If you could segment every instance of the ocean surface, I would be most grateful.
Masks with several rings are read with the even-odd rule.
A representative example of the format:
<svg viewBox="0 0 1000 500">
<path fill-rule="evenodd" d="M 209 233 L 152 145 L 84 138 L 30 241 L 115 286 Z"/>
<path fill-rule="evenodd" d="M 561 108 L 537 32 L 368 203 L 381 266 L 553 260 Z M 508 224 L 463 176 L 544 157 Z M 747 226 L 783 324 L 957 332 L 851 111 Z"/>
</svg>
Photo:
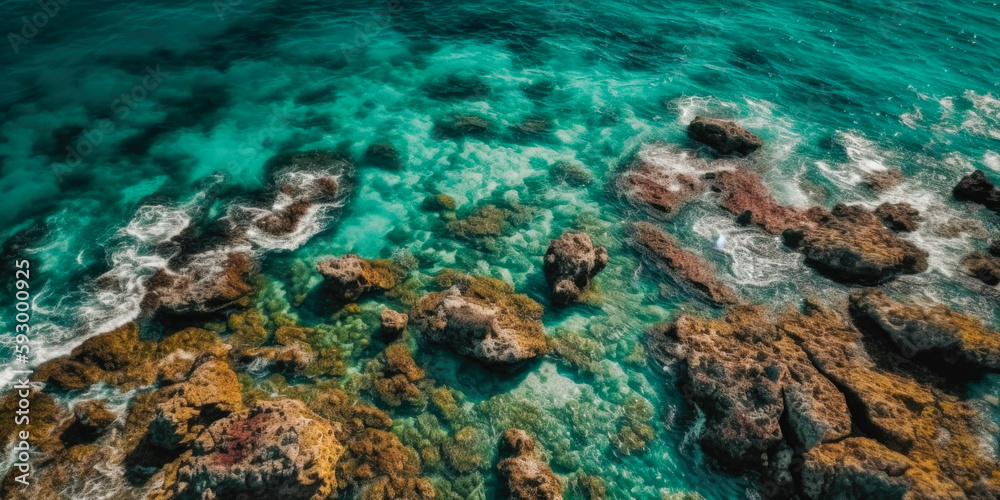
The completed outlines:
<svg viewBox="0 0 1000 500">
<path fill-rule="evenodd" d="M 41 17 L 39 3 L 2 0 L 0 30 L 12 33 L 0 47 L 0 243 L 0 385 L 13 381 L 13 261 L 30 259 L 34 311 L 30 367 L 67 352 L 87 337 L 136 319 L 146 279 L 170 257 L 161 245 L 200 218 L 217 218 L 271 190 L 265 163 L 280 152 L 331 148 L 354 158 L 357 188 L 342 210 L 310 220 L 292 239 L 255 241 L 271 307 L 284 308 L 309 325 L 332 315 L 293 300 L 321 282 L 313 268 L 320 257 L 354 252 L 366 258 L 414 257 L 420 263 L 412 278 L 426 282 L 444 267 L 502 279 L 545 306 L 548 335 L 575 334 L 592 341 L 597 368 L 587 372 L 550 359 L 523 373 L 505 377 L 433 345 L 420 345 L 414 356 L 430 377 L 461 392 L 494 442 L 511 406 L 535 416 L 540 443 L 563 478 L 580 471 L 604 477 L 612 498 L 652 498 L 689 490 L 709 499 L 759 498 L 754 479 L 717 470 L 697 447 L 698 412 L 674 389 L 673 376 L 641 355 L 643 331 L 682 312 L 714 313 L 711 307 L 651 270 L 625 242 L 626 223 L 646 218 L 616 195 L 613 176 L 645 143 L 690 147 L 685 126 L 699 113 L 734 119 L 766 142 L 754 164 L 781 202 L 800 206 L 907 201 L 922 211 L 926 222 L 908 238 L 931 253 L 928 272 L 901 278 L 886 287 L 891 296 L 941 302 L 1000 326 L 999 293 L 963 275 L 958 262 L 1000 232 L 998 218 L 979 207 L 952 201 L 950 187 L 975 168 L 1000 182 L 1000 3 L 976 0 L 639 2 L 634 0 L 294 1 L 223 0 L 122 2 L 74 0 Z M 805 295 L 840 300 L 850 291 L 816 274 L 773 236 L 734 224 L 733 217 L 710 203 L 696 203 L 676 219 L 658 223 L 715 264 L 720 278 L 757 303 L 798 304 Z M 569 230 L 584 230 L 610 252 L 610 265 L 595 281 L 597 299 L 564 308 L 552 307 L 540 264 L 550 240 Z M 438 193 L 454 197 L 460 215 L 487 201 L 528 207 L 529 218 L 485 247 L 452 236 L 423 200 Z M 638 399 L 652 407 L 655 436 L 641 452 L 621 454 L 611 441 L 625 405 Z M 486 138 L 449 138 L 435 132 L 435 123 L 454 112 L 488 116 L 497 132 Z M 390 141 L 402 154 L 404 169 L 386 171 L 365 158 L 369 144 Z M 881 195 L 857 188 L 865 173 L 901 169 L 904 183 Z M 559 162 L 572 162 L 590 172 L 592 183 L 573 186 L 549 174 Z M 970 400 L 1000 396 L 1000 376 L 970 386 Z M 381 348 L 351 350 L 349 378 Z M 493 498 L 496 479 L 488 466 L 473 498 Z M 959 216 L 979 223 L 958 235 L 935 230 Z M 124 405 L 134 394 L 98 387 L 104 396 Z M 114 269 L 117 287 L 97 287 L 95 278 Z M 378 312 L 390 298 L 363 299 L 362 309 Z M 397 414 L 397 428 L 416 421 L 418 415 Z M 999 423 L 998 408 L 983 403 L 983 410 Z"/>
</svg>

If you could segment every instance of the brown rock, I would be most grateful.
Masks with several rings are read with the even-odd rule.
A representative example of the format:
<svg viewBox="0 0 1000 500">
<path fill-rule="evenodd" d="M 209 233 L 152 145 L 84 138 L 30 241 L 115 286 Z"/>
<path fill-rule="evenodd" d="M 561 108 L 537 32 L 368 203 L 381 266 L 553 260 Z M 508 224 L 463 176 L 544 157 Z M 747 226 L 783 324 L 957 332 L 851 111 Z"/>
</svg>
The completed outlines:
<svg viewBox="0 0 1000 500">
<path fill-rule="evenodd" d="M 1000 284 L 1000 257 L 991 251 L 991 253 L 981 252 L 974 252 L 963 259 L 962 265 L 972 276 L 990 286 L 995 286 Z"/>
<path fill-rule="evenodd" d="M 898 232 L 911 232 L 916 230 L 919 218 L 919 211 L 908 203 L 883 203 L 875 209 L 874 214 L 879 217 L 888 228 Z"/>
<path fill-rule="evenodd" d="M 461 354 L 473 357 L 487 363 L 508 364 L 521 362 L 552 351 L 541 322 L 543 308 L 525 295 L 515 294 L 512 285 L 491 278 L 475 277 L 447 272 L 438 278 L 439 284 L 451 287 L 444 291 L 431 293 L 422 298 L 411 314 L 413 326 L 427 340 L 449 346 Z"/>
<path fill-rule="evenodd" d="M 217 421 L 207 428 L 194 444 L 193 453 L 182 461 L 177 474 L 177 495 L 186 498 L 236 498 L 246 495 L 264 498 L 296 500 L 301 499 L 321 500 L 330 497 L 336 486 L 336 466 L 345 448 L 334 435 L 339 429 L 311 411 L 301 401 L 285 399 L 276 401 L 259 401 L 253 407 Z"/>
<path fill-rule="evenodd" d="M 103 372 L 95 366 L 63 357 L 50 360 L 38 366 L 32 375 L 33 380 L 44 382 L 58 388 L 66 390 L 81 390 L 86 389 L 101 379 Z"/>
<path fill-rule="evenodd" d="M 543 269 L 552 290 L 552 300 L 554 304 L 561 305 L 577 301 L 589 286 L 590 280 L 606 267 L 608 260 L 607 250 L 603 247 L 595 247 L 587 233 L 564 233 L 557 239 L 551 241 L 543 260 Z"/>
<path fill-rule="evenodd" d="M 715 276 L 713 266 L 699 256 L 682 248 L 673 237 L 652 224 L 641 222 L 632 225 L 632 234 L 633 244 L 649 257 L 659 269 L 671 276 L 680 284 L 691 286 L 711 301 L 720 305 L 731 305 L 739 303 L 738 295 L 729 287 Z"/>
<path fill-rule="evenodd" d="M 148 436 L 150 443 L 161 448 L 173 450 L 185 447 L 194 441 L 202 430 L 214 421 L 242 408 L 242 388 L 235 374 L 224 361 L 210 360 L 196 368 L 187 381 L 160 389 L 156 399 L 164 401 L 157 406 L 153 420 L 149 423 Z"/>
<path fill-rule="evenodd" d="M 129 323 L 116 329 L 89 338 L 74 349 L 68 358 L 57 358 L 42 364 L 35 371 L 33 379 L 50 383 L 57 387 L 69 390 L 85 389 L 100 380 L 125 389 L 152 384 L 156 378 L 156 369 L 152 361 L 154 347 L 153 343 L 140 340 L 138 324 Z"/>
<path fill-rule="evenodd" d="M 405 331 L 410 317 L 405 313 L 401 313 L 388 308 L 382 309 L 380 320 L 381 330 L 384 338 L 394 340 L 400 337 Z"/>
<path fill-rule="evenodd" d="M 888 171 L 878 172 L 867 174 L 862 181 L 864 185 L 873 191 L 878 192 L 884 192 L 900 184 L 903 179 L 903 173 L 897 170 L 890 170 Z"/>
<path fill-rule="evenodd" d="M 96 435 L 102 434 L 110 428 L 117 418 L 117 414 L 115 412 L 108 410 L 104 401 L 96 400 L 91 400 L 78 403 L 73 407 L 73 411 L 76 425 L 89 434 Z"/>
<path fill-rule="evenodd" d="M 403 275 L 402 271 L 384 261 L 367 261 L 354 254 L 347 254 L 340 258 L 321 260 L 317 265 L 317 270 L 325 279 L 331 293 L 337 300 L 349 302 L 357 300 L 365 294 L 376 293 L 392 289 L 399 283 Z"/>
<path fill-rule="evenodd" d="M 177 270 L 162 269 L 156 272 L 147 282 L 147 290 L 142 302 L 144 310 L 151 312 L 161 307 L 176 313 L 217 311 L 233 304 L 245 304 L 254 287 L 247 282 L 254 269 L 254 263 L 249 254 L 241 252 L 231 252 L 221 256 L 212 253 L 191 257 L 192 263 Z"/>
<path fill-rule="evenodd" d="M 808 499 L 840 499 L 845 500 L 857 498 L 905 499 L 910 490 L 910 481 L 905 475 L 906 471 L 912 467 L 911 461 L 904 456 L 889 450 L 874 440 L 860 437 L 852 437 L 839 442 L 824 444 L 811 450 L 805 454 L 802 474 L 802 490 Z"/>
<path fill-rule="evenodd" d="M 979 320 L 959 313 L 944 305 L 937 305 L 922 307 L 905 305 L 891 299 L 882 290 L 868 290 L 851 295 L 851 313 L 870 322 L 886 333 L 906 356 L 920 356 L 933 362 L 947 365 L 947 374 L 952 374 L 955 370 L 974 373 L 984 370 L 1000 371 L 1000 333 L 989 328 Z"/>
<path fill-rule="evenodd" d="M 751 224 L 759 226 L 769 233 L 778 234 L 787 229 L 799 227 L 806 221 L 805 210 L 780 204 L 774 198 L 759 176 L 742 168 L 719 171 L 713 183 L 713 190 L 721 193 L 719 205 L 737 216 L 737 221 L 743 224 Z"/>
<path fill-rule="evenodd" d="M 748 155 L 763 146 L 763 141 L 756 135 L 742 128 L 733 121 L 709 118 L 698 116 L 688 125 L 688 137 L 694 140 L 707 145 L 721 155 Z"/>
<path fill-rule="evenodd" d="M 305 198 L 299 198 L 281 208 L 272 211 L 258 219 L 255 222 L 256 227 L 268 234 L 279 236 L 284 236 L 292 233 L 298 229 L 300 221 L 306 216 L 314 205 L 312 200 Z"/>
<path fill-rule="evenodd" d="M 418 384 L 424 379 L 425 373 L 415 362 L 406 343 L 401 341 L 390 344 L 375 362 L 366 367 L 366 371 L 373 376 L 373 389 L 385 403 L 394 407 L 407 403 L 416 405 L 424 402 L 425 398 Z"/>
<path fill-rule="evenodd" d="M 829 212 L 817 206 L 806 212 L 812 224 L 786 230 L 781 234 L 788 247 L 797 249 L 805 255 L 807 263 L 829 278 L 843 283 L 874 285 L 893 279 L 900 274 L 915 274 L 925 271 L 928 266 L 928 253 L 907 240 L 903 240 L 886 228 L 878 217 L 861 207 L 839 204 Z"/>
<path fill-rule="evenodd" d="M 782 433 L 780 421 L 786 409 L 791 429 L 806 448 L 843 438 L 850 432 L 851 424 L 844 398 L 830 382 L 815 370 L 805 353 L 771 324 L 769 312 L 762 307 L 736 306 L 720 319 L 704 320 L 684 315 L 673 322 L 653 327 L 649 333 L 649 342 L 654 358 L 666 367 L 681 362 L 684 392 L 705 412 L 706 422 L 701 435 L 702 447 L 726 466 L 744 470 L 764 467 L 768 461 L 768 454 L 777 450 L 786 438 Z"/>
<path fill-rule="evenodd" d="M 504 432 L 501 442 L 502 452 L 510 456 L 499 461 L 497 465 L 500 479 L 509 492 L 511 498 L 515 500 L 562 500 L 563 485 L 550 468 L 538 455 L 534 439 L 523 430 L 512 428 Z"/>
<path fill-rule="evenodd" d="M 704 160 L 697 158 L 695 153 L 688 151 L 678 151 L 666 146 L 649 145 L 642 148 L 630 168 L 618 177 L 617 183 L 618 189 L 626 198 L 650 207 L 660 214 L 671 216 L 675 215 L 688 203 L 707 189 L 704 179 L 707 174 L 714 171 Z"/>
</svg>

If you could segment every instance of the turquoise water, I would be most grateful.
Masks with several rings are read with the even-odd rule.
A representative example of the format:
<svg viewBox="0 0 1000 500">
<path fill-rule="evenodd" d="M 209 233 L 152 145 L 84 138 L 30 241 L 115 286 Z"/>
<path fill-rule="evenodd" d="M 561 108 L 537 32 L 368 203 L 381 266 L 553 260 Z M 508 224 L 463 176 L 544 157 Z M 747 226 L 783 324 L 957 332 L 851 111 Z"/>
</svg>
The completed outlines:
<svg viewBox="0 0 1000 500">
<path fill-rule="evenodd" d="M 123 6 L 117 2 L 70 2 L 18 48 L 0 46 L 0 170 L 0 260 L 6 273 L 15 258 L 32 260 L 36 363 L 65 353 L 85 337 L 134 319 L 144 280 L 165 260 L 157 245 L 199 217 L 217 217 L 267 191 L 266 161 L 283 150 L 336 149 L 352 156 L 358 169 L 355 193 L 341 214 L 296 240 L 262 246 L 260 256 L 274 295 L 288 299 L 320 281 L 288 270 L 310 269 L 321 256 L 354 252 L 368 258 L 413 255 L 420 264 L 414 276 L 425 281 L 445 266 L 502 279 L 546 306 L 546 330 L 575 332 L 603 346 L 600 374 L 585 374 L 551 360 L 506 379 L 427 345 L 415 354 L 430 376 L 463 392 L 472 406 L 501 394 L 534 402 L 549 419 L 543 447 L 571 450 L 553 465 L 566 478 L 577 470 L 603 476 L 615 497 L 653 498 L 662 491 L 697 491 L 709 499 L 754 497 L 753 480 L 714 471 L 694 440 L 698 417 L 674 390 L 671 376 L 644 361 L 630 360 L 646 326 L 681 312 L 711 310 L 649 270 L 624 243 L 625 223 L 646 217 L 617 198 L 611 181 L 618 167 L 645 144 L 688 145 L 684 127 L 698 113 L 735 118 L 766 141 L 754 164 L 782 202 L 798 205 L 910 201 L 927 219 L 912 239 L 932 254 L 928 273 L 902 278 L 888 288 L 894 295 L 940 300 L 1000 326 L 996 292 L 962 276 L 957 262 L 1000 230 L 997 216 L 950 200 L 950 186 L 975 167 L 1000 181 L 1000 5 L 984 1 L 762 2 L 673 2 L 661 5 L 630 1 L 242 2 L 233 5 L 205 0 Z M 721 278 L 757 302 L 795 303 L 805 295 L 840 298 L 848 289 L 817 276 L 771 237 L 736 224 L 712 204 L 704 202 L 661 224 L 717 265 Z M 593 304 L 551 309 L 540 263 L 550 238 L 581 228 L 610 250 L 611 264 L 595 281 L 601 298 Z M 455 197 L 461 214 L 486 200 L 521 204 L 531 209 L 531 219 L 487 248 L 451 238 L 436 213 L 421 208 L 426 196 L 440 193 Z M 624 400 L 637 395 L 655 407 L 655 437 L 643 453 L 621 456 L 609 443 Z M 498 132 L 489 138 L 456 140 L 435 135 L 435 122 L 450 113 L 477 113 L 492 119 Z M 367 164 L 364 153 L 370 143 L 388 141 L 402 151 L 406 167 L 395 173 Z M 862 174 L 900 168 L 908 178 L 901 187 L 878 196 L 856 187 Z M 594 177 L 590 186 L 572 187 L 552 180 L 548 170 L 559 161 L 577 161 Z M 38 4 L 4 1 L 4 28 L 17 34 Z M 110 269 L 129 277 L 118 292 L 99 291 L 92 280 Z M 517 134 L 515 126 L 533 116 L 549 120 L 549 129 L 538 135 Z M 955 218 L 973 219 L 976 227 L 955 237 L 942 236 L 940 228 Z M 11 331 L 12 291 L 0 297 L 1 331 Z M 149 67 L 163 76 L 155 89 L 136 93 Z M 995 377 L 972 389 L 973 397 L 1000 393 Z M 318 321 L 329 311 L 296 310 L 303 322 Z M 720 231 L 730 241 L 724 252 L 712 249 Z M 378 351 L 360 350 L 352 361 L 358 366 Z M 121 93 L 131 93 L 134 106 L 121 113 Z M 111 120 L 115 130 L 95 135 L 101 119 Z M 364 309 L 378 311 L 385 299 L 363 301 Z M 469 92 L 455 92 L 455 81 L 473 83 Z M 11 349 L 2 348 L 0 362 L 10 368 Z M 83 157 L 67 165 L 67 145 Z"/>
</svg>

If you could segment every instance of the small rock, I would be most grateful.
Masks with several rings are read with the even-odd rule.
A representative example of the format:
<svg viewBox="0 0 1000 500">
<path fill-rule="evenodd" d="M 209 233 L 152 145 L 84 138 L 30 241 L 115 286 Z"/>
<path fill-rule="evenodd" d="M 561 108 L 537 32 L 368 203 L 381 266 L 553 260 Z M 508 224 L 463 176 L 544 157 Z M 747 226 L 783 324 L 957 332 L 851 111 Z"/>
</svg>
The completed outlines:
<svg viewBox="0 0 1000 500">
<path fill-rule="evenodd" d="M 398 312 L 388 308 L 382 310 L 380 321 L 381 323 L 381 330 L 384 338 L 394 340 L 400 337 L 406 329 L 409 319 L 407 314 Z"/>
<path fill-rule="evenodd" d="M 511 500 L 562 500 L 563 485 L 550 468 L 538 455 L 534 439 L 523 430 L 512 428 L 504 432 L 501 441 L 502 452 L 510 456 L 497 463 L 498 472 L 501 480 L 509 492 Z"/>
<path fill-rule="evenodd" d="M 911 232 L 916 230 L 920 212 L 908 203 L 903 203 L 884 203 L 880 205 L 875 209 L 874 214 L 879 217 L 888 228 L 898 232 Z"/>
<path fill-rule="evenodd" d="M 543 269 L 552 290 L 552 300 L 554 304 L 563 305 L 577 301 L 589 286 L 591 279 L 606 267 L 608 260 L 607 250 L 603 247 L 595 247 L 590 237 L 585 233 L 564 233 L 558 239 L 552 240 L 543 260 Z"/>
</svg>

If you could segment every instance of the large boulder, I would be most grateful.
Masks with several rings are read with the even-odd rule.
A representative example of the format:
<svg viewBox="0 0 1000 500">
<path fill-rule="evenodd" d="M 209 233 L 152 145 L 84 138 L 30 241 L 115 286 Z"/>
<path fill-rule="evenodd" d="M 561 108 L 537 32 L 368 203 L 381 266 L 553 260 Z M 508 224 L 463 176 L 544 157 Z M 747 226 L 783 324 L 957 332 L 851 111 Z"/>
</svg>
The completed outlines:
<svg viewBox="0 0 1000 500">
<path fill-rule="evenodd" d="M 411 315 L 413 325 L 424 339 L 450 347 L 460 353 L 490 364 L 508 364 L 521 362 L 552 351 L 541 321 L 543 310 L 541 306 L 526 296 L 514 293 L 513 287 L 506 283 L 490 278 L 465 276 L 457 274 L 445 276 L 440 283 L 453 285 L 444 291 L 431 293 L 422 298 L 414 308 Z"/>
<path fill-rule="evenodd" d="M 497 465 L 500 480 L 509 493 L 511 500 L 562 500 L 563 486 L 560 480 L 555 475 L 547 463 L 539 456 L 534 439 L 525 431 L 516 428 L 512 428 L 505 431 L 501 439 L 501 453 L 508 457 L 499 461 Z"/>
<path fill-rule="evenodd" d="M 891 299 L 881 290 L 874 289 L 856 293 L 851 296 L 851 310 L 854 315 L 870 322 L 886 333 L 906 356 L 920 356 L 937 364 L 946 364 L 948 373 L 960 372 L 965 373 L 985 370 L 1000 371 L 1000 333 L 989 328 L 979 320 L 959 313 L 944 305 L 935 305 L 923 307 L 906 305 Z"/>
<path fill-rule="evenodd" d="M 738 470 L 759 469 L 768 465 L 769 456 L 780 448 L 788 437 L 783 434 L 781 421 L 785 414 L 797 441 L 808 448 L 823 442 L 831 442 L 847 436 L 851 428 L 850 416 L 844 398 L 830 381 L 817 372 L 803 351 L 771 324 L 769 311 L 761 307 L 737 306 L 720 319 L 708 320 L 683 315 L 671 323 L 654 326 L 649 333 L 649 342 L 654 358 L 664 366 L 679 366 L 683 390 L 705 414 L 706 422 L 700 437 L 703 448 L 723 464 Z"/>
<path fill-rule="evenodd" d="M 962 178 L 960 182 L 953 188 L 953 196 L 958 200 L 975 202 L 983 205 L 994 212 L 1000 213 L 1000 190 L 986 176 L 982 170 L 977 170 L 972 173 Z"/>
<path fill-rule="evenodd" d="M 739 303 L 738 295 L 727 285 L 716 277 L 712 265 L 700 256 L 682 248 L 672 236 L 652 224 L 642 222 L 632 225 L 632 242 L 641 252 L 649 257 L 657 267 L 672 277 L 682 286 L 689 286 L 702 294 L 713 303 L 721 305 L 731 305 Z"/>
<path fill-rule="evenodd" d="M 592 278 L 606 267 L 608 260 L 608 251 L 603 247 L 595 247 L 589 235 L 585 233 L 564 233 L 558 239 L 552 240 L 543 260 L 543 269 L 552 290 L 552 302 L 561 305 L 577 301 L 588 287 Z"/>
<path fill-rule="evenodd" d="M 996 240 L 992 242 L 989 252 L 985 252 L 977 251 L 972 253 L 965 258 L 962 263 L 963 267 L 973 276 L 989 286 L 995 286 L 1000 284 L 1000 240 Z"/>
<path fill-rule="evenodd" d="M 748 155 L 763 146 L 763 142 L 760 137 L 744 129 L 733 121 L 710 118 L 698 116 L 689 124 L 687 133 L 689 138 L 709 146 L 719 154 L 728 156 L 733 154 Z"/>
<path fill-rule="evenodd" d="M 261 498 L 297 500 L 303 499 L 320 500 L 330 497 L 336 486 L 336 466 L 345 448 L 336 438 L 340 424 L 332 424 L 309 410 L 301 401 L 286 399 L 275 401 L 259 401 L 253 407 L 216 421 L 203 432 L 194 444 L 191 455 L 182 460 L 177 473 L 176 492 L 180 498 Z"/>
<path fill-rule="evenodd" d="M 394 288 L 401 280 L 403 272 L 383 261 L 368 261 L 354 254 L 347 254 L 342 257 L 322 260 L 316 266 L 317 270 L 325 279 L 330 293 L 338 300 L 348 302 L 355 301 L 367 294 L 382 292 Z"/>
<path fill-rule="evenodd" d="M 817 207 L 807 210 L 810 223 L 795 229 L 786 229 L 782 234 L 784 241 L 789 247 L 797 249 L 806 257 L 806 262 L 826 276 L 836 281 L 852 284 L 874 285 L 890 280 L 901 274 L 914 274 L 924 272 L 928 267 L 928 253 L 909 241 L 902 239 L 884 226 L 878 217 L 862 207 L 838 204 L 830 211 Z"/>
</svg>

